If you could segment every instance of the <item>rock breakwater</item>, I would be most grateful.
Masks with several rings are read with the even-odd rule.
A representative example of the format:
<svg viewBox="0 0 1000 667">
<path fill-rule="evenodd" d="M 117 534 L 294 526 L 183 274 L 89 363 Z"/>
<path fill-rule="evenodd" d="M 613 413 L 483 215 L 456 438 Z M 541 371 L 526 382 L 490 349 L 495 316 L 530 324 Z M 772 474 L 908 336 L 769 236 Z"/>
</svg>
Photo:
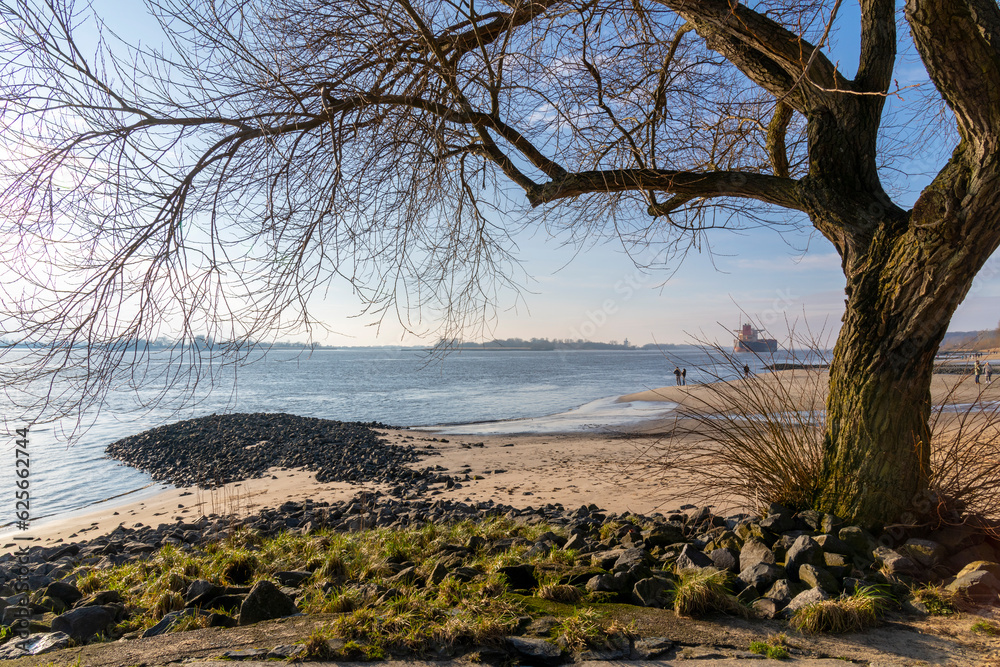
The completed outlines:
<svg viewBox="0 0 1000 667">
<path fill-rule="evenodd" d="M 279 413 L 213 415 L 173 423 L 116 441 L 106 448 L 107 455 L 151 474 L 155 480 L 182 486 L 198 486 L 206 488 L 244 479 L 261 477 L 272 467 L 299 468 L 314 472 L 318 482 L 407 482 L 423 477 L 429 473 L 407 469 L 406 464 L 415 462 L 434 452 L 420 451 L 411 446 L 390 445 L 376 430 L 391 428 L 378 422 L 362 423 L 344 422 Z"/>
</svg>

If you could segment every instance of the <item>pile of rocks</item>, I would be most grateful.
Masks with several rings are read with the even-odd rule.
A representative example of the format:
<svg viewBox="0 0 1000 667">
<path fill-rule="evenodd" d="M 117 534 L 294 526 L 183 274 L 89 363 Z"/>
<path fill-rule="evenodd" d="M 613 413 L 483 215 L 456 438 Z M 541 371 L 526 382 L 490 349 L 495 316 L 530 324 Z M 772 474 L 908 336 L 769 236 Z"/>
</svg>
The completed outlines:
<svg viewBox="0 0 1000 667">
<path fill-rule="evenodd" d="M 186 551 L 223 538 L 239 527 L 248 527 L 268 536 L 287 531 L 310 532 L 321 527 L 341 531 L 415 526 L 502 517 L 529 524 L 545 523 L 556 527 L 530 542 L 521 537 L 489 539 L 475 536 L 466 544 L 444 545 L 431 572 L 419 571 L 414 563 L 389 563 L 395 574 L 384 582 L 339 582 L 363 588 L 372 602 L 392 597 L 394 581 L 422 587 L 436 585 L 449 576 L 468 581 L 487 574 L 468 565 L 467 557 L 479 553 L 499 554 L 518 544 L 526 547 L 524 560 L 501 569 L 512 589 L 529 592 L 555 575 L 559 584 L 578 586 L 615 600 L 660 608 L 668 603 L 667 591 L 679 571 L 708 567 L 731 572 L 738 595 L 764 617 L 786 616 L 798 608 L 871 583 L 900 587 L 900 583 L 943 582 L 950 590 L 982 604 L 997 604 L 1000 587 L 1000 543 L 979 532 L 959 525 L 902 537 L 897 541 L 845 524 L 835 517 L 810 511 L 794 513 L 775 504 L 764 518 L 745 515 L 718 516 L 707 507 L 686 506 L 674 512 L 645 516 L 609 514 L 592 505 L 569 511 L 559 505 L 520 509 L 487 501 L 475 504 L 438 500 L 399 501 L 376 493 L 339 503 L 290 502 L 246 518 L 204 517 L 196 522 L 121 529 L 87 542 L 31 549 L 26 560 L 33 612 L 55 618 L 35 617 L 32 623 L 40 641 L 56 642 L 55 631 L 85 642 L 127 614 L 116 591 L 101 591 L 86 597 L 77 589 L 71 571 L 78 565 L 102 568 L 143 559 L 168 543 Z M 245 624 L 297 613 L 296 600 L 313 575 L 304 562 L 300 568 L 273 573 L 277 583 L 240 581 L 237 572 L 227 578 L 236 585 L 222 586 L 201 580 L 183 582 L 185 610 L 168 613 L 145 636 L 167 631 L 185 617 L 208 607 L 229 612 L 212 614 L 207 623 L 219 626 Z M 530 559 L 554 549 L 575 552 L 575 566 L 543 573 Z M 8 583 L 16 574 L 14 558 L 8 555 L 0 557 L 0 573 Z M 0 596 L 14 595 L 9 584 L 0 588 Z M 16 619 L 5 610 L 1 623 L 8 624 Z M 908 611 L 920 613 L 919 605 L 909 604 Z"/>
<path fill-rule="evenodd" d="M 105 449 L 108 455 L 129 465 L 148 472 L 157 480 L 180 486 L 198 485 L 205 488 L 249 478 L 261 477 L 271 467 L 298 468 L 316 472 L 317 481 L 382 482 L 409 482 L 437 476 L 426 471 L 411 470 L 406 464 L 415 462 L 434 452 L 390 444 L 374 429 L 389 427 L 379 423 L 354 423 L 303 417 L 287 414 L 254 413 L 215 415 L 165 425 L 112 443 Z"/>
</svg>

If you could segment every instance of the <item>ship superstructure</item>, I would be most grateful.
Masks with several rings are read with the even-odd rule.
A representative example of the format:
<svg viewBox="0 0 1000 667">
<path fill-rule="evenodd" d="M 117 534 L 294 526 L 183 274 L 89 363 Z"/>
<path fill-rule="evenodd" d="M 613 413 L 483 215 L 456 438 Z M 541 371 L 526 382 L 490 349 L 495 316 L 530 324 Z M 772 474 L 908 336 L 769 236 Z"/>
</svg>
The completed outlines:
<svg viewBox="0 0 1000 667">
<path fill-rule="evenodd" d="M 775 339 L 759 337 L 763 330 L 753 328 L 750 323 L 744 323 L 742 329 L 734 331 L 737 335 L 734 345 L 734 352 L 755 352 L 772 353 L 776 351 L 777 347 L 777 342 Z"/>
</svg>

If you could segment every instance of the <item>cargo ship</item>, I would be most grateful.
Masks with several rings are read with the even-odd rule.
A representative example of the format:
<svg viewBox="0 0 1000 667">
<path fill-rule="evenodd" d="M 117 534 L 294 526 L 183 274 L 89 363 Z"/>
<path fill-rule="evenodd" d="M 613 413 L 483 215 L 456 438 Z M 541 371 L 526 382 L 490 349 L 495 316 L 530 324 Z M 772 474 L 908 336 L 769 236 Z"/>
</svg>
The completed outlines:
<svg viewBox="0 0 1000 667">
<path fill-rule="evenodd" d="M 735 330 L 737 337 L 734 343 L 734 352 L 774 353 L 777 349 L 777 340 L 769 338 L 760 338 L 759 335 L 762 331 L 754 328 L 748 323 L 744 323 L 741 330 Z"/>
</svg>

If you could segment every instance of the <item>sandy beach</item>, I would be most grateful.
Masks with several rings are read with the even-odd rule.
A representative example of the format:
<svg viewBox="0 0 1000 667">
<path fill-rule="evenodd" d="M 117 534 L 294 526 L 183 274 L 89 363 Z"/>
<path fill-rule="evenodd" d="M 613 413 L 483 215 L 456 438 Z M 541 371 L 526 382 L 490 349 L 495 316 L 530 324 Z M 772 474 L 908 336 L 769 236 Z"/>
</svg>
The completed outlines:
<svg viewBox="0 0 1000 667">
<path fill-rule="evenodd" d="M 434 490 L 429 498 L 472 502 L 493 501 L 522 508 L 558 502 L 569 509 L 593 503 L 608 511 L 647 514 L 672 509 L 684 503 L 704 504 L 704 498 L 669 497 L 655 466 L 648 463 L 650 448 L 671 432 L 677 417 L 645 420 L 627 427 L 628 434 L 593 431 L 562 434 L 485 435 L 442 435 L 426 430 L 387 430 L 384 437 L 393 444 L 411 444 L 430 455 L 410 467 L 438 466 L 450 475 L 470 476 L 459 488 Z M 15 534 L 20 541 L 29 536 L 35 545 L 87 539 L 124 527 L 193 521 L 204 515 L 246 515 L 293 500 L 336 501 L 352 498 L 360 492 L 385 490 L 377 484 L 317 483 L 314 474 L 303 470 L 272 469 L 262 478 L 231 483 L 217 489 L 173 488 L 125 502 L 107 503 L 33 525 L 28 532 L 8 531 L 0 534 L 0 543 L 5 551 L 13 548 Z M 781 383 L 797 409 L 820 406 L 825 396 L 826 372 L 798 370 L 756 376 L 752 379 L 770 392 Z M 1000 401 L 1000 383 L 975 385 L 968 377 L 940 374 L 933 379 L 933 401 L 955 406 Z M 685 387 L 665 387 L 623 396 L 618 400 L 675 403 L 689 410 L 703 411 L 717 408 L 718 387 L 692 385 Z"/>
</svg>

